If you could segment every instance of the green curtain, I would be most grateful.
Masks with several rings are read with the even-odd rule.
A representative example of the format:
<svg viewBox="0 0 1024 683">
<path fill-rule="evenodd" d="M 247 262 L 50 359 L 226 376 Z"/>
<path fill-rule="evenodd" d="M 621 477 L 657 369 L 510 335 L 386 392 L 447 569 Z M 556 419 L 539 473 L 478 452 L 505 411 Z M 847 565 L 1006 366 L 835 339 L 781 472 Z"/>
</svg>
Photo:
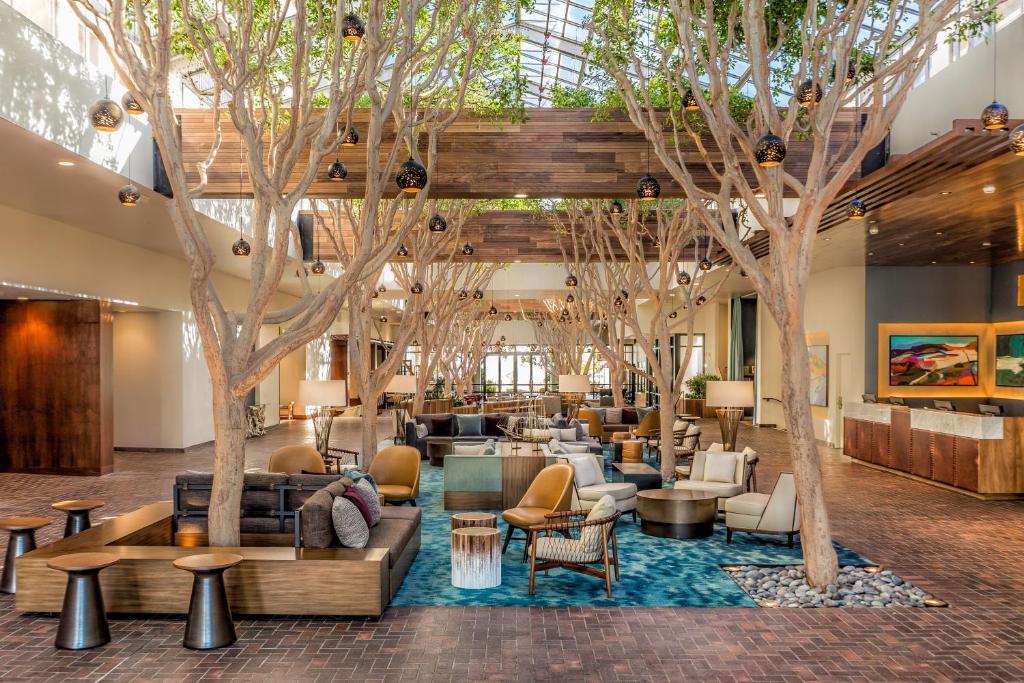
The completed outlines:
<svg viewBox="0 0 1024 683">
<path fill-rule="evenodd" d="M 742 306 L 740 297 L 734 297 L 731 301 L 731 315 L 728 375 L 728 380 L 743 380 L 743 366 L 744 354 L 742 330 Z"/>
</svg>

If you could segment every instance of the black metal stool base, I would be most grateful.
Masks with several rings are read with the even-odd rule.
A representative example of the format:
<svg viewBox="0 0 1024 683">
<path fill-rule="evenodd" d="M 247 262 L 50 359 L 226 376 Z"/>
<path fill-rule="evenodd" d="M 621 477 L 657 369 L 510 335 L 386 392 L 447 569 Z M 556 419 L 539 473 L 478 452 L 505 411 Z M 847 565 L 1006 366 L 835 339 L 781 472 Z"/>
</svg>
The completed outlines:
<svg viewBox="0 0 1024 683">
<path fill-rule="evenodd" d="M 12 530 L 9 537 L 4 566 L 0 582 L 0 592 L 12 594 L 16 592 L 16 567 L 15 562 L 18 557 L 36 549 L 34 530 Z"/>
<path fill-rule="evenodd" d="M 60 621 L 54 646 L 62 649 L 77 650 L 93 648 L 110 642 L 111 638 L 98 577 L 99 569 L 69 572 L 68 579 Z"/>
<path fill-rule="evenodd" d="M 81 510 L 79 511 L 68 511 L 64 534 L 65 538 L 91 528 L 90 514 L 90 510 Z"/>
<path fill-rule="evenodd" d="M 193 571 L 194 579 L 183 644 L 186 648 L 202 650 L 224 647 L 233 644 L 237 638 L 223 580 L 224 568 L 208 571 Z"/>
</svg>

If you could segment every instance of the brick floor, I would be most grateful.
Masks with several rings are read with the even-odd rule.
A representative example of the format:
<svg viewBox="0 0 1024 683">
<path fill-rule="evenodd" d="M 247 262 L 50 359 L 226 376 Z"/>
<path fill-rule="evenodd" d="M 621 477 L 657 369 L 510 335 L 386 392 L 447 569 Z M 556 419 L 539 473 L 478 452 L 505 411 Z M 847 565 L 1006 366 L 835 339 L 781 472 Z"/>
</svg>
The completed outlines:
<svg viewBox="0 0 1024 683">
<path fill-rule="evenodd" d="M 802 681 L 820 679 L 848 681 L 1024 681 L 1024 502 L 984 502 L 854 465 L 831 450 L 822 449 L 825 483 L 836 539 L 951 602 L 949 609 L 901 610 L 442 608 L 391 608 L 379 619 L 264 619 L 239 621 L 237 645 L 207 654 L 181 648 L 182 618 L 113 619 L 111 645 L 80 653 L 57 651 L 51 646 L 57 623 L 51 616 L 17 614 L 11 596 L 0 596 L 0 677 L 4 680 L 112 680 L 167 681 L 203 679 L 409 681 L 445 680 L 552 681 Z M 115 473 L 101 479 L 0 474 L 0 514 L 39 514 L 53 517 L 55 523 L 39 535 L 42 543 L 60 535 L 60 521 L 47 505 L 64 497 L 96 496 L 109 502 L 97 517 L 120 514 L 147 502 L 167 498 L 175 472 L 208 467 L 211 452 L 205 448 L 183 455 L 118 453 Z M 769 491 L 778 471 L 788 469 L 784 433 L 743 428 L 739 440 L 762 453 L 759 488 Z M 312 439 L 307 423 L 292 423 L 249 445 L 250 466 L 261 466 L 277 445 Z M 341 423 L 337 437 L 343 444 L 356 442 L 350 423 Z M 707 434 L 716 428 L 710 421 L 702 426 Z"/>
</svg>

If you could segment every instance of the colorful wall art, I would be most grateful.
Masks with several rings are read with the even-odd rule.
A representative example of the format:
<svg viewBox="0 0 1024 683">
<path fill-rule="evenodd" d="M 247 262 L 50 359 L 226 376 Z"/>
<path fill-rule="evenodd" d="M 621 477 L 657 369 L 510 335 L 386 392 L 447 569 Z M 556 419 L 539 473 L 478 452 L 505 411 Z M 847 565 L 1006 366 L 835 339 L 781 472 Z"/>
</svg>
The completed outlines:
<svg viewBox="0 0 1024 683">
<path fill-rule="evenodd" d="M 828 355 L 829 349 L 828 345 L 812 345 L 808 347 L 810 376 L 810 405 L 827 407 L 828 403 Z"/>
<path fill-rule="evenodd" d="M 1024 332 L 1015 334 L 996 334 L 995 385 L 1001 387 L 1024 387 Z"/>
<path fill-rule="evenodd" d="M 890 335 L 889 340 L 889 386 L 956 386 L 969 387 L 978 386 L 978 359 L 979 337 L 975 335 L 942 336 L 938 335 Z"/>
</svg>

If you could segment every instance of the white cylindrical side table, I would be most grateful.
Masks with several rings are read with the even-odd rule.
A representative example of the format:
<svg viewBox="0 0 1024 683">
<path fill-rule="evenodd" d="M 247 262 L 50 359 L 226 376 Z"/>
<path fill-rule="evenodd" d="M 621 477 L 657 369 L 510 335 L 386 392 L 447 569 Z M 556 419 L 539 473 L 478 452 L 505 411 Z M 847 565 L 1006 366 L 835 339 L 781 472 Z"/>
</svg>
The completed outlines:
<svg viewBox="0 0 1024 683">
<path fill-rule="evenodd" d="M 497 528 L 483 527 L 465 527 L 452 530 L 452 585 L 458 588 L 477 589 L 498 587 L 501 583 L 501 561 L 500 532 Z"/>
</svg>

